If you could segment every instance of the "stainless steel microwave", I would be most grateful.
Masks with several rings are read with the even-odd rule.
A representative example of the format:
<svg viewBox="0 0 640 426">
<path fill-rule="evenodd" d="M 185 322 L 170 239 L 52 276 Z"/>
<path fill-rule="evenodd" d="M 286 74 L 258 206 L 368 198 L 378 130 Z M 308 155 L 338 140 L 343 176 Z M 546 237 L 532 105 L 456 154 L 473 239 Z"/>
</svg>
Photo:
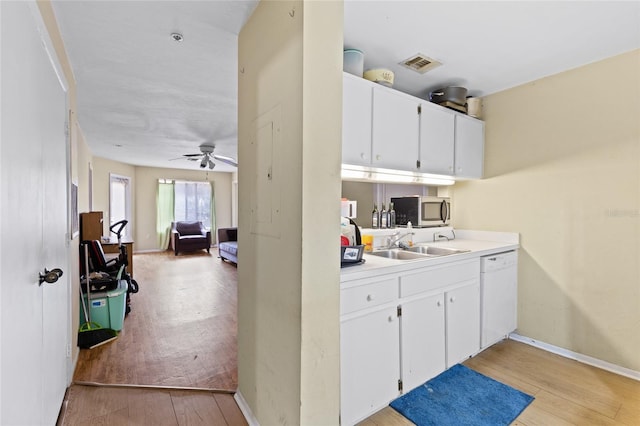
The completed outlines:
<svg viewBox="0 0 640 426">
<path fill-rule="evenodd" d="M 407 196 L 391 198 L 396 214 L 396 222 L 397 226 L 406 226 L 409 221 L 413 227 L 430 227 L 445 226 L 450 223 L 451 205 L 450 198 L 429 196 Z"/>
</svg>

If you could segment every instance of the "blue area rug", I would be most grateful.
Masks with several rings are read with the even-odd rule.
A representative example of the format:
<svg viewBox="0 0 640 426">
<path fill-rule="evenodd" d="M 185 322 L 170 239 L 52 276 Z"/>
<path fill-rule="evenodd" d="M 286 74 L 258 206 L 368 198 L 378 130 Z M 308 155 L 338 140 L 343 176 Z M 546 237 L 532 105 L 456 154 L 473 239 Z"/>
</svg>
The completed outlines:
<svg viewBox="0 0 640 426">
<path fill-rule="evenodd" d="M 462 365 L 457 364 L 414 390 L 391 402 L 390 406 L 399 412 L 418 426 L 436 425 L 441 426 L 451 425 L 488 426 L 508 425 L 533 401 L 533 397 L 474 371 Z"/>
</svg>

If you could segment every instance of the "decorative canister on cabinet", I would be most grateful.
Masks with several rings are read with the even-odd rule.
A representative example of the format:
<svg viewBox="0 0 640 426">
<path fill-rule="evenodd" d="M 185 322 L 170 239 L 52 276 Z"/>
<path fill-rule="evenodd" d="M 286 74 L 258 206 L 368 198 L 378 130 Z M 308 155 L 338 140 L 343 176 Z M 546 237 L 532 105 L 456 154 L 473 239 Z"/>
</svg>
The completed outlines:
<svg viewBox="0 0 640 426">
<path fill-rule="evenodd" d="M 482 102 L 481 98 L 475 97 L 469 97 L 466 99 L 467 105 L 467 115 L 477 118 L 481 118 L 482 112 Z"/>
</svg>

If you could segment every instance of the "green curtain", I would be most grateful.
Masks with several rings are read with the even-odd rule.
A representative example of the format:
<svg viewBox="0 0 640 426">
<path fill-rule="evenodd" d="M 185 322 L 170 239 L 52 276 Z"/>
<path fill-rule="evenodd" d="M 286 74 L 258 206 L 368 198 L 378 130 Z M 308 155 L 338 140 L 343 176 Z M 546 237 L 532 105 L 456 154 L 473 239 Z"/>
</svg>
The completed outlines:
<svg viewBox="0 0 640 426">
<path fill-rule="evenodd" d="M 167 183 L 158 181 L 157 204 L 157 229 L 158 247 L 163 250 L 165 250 L 169 247 L 171 228 L 171 224 L 174 220 L 174 204 L 175 200 L 174 193 L 174 185 L 172 181 Z"/>
<path fill-rule="evenodd" d="M 216 222 L 215 207 L 214 186 L 214 182 L 212 181 L 210 182 L 211 188 L 211 203 L 210 208 L 211 226 L 211 230 L 212 244 L 216 244 L 217 242 Z"/>
</svg>

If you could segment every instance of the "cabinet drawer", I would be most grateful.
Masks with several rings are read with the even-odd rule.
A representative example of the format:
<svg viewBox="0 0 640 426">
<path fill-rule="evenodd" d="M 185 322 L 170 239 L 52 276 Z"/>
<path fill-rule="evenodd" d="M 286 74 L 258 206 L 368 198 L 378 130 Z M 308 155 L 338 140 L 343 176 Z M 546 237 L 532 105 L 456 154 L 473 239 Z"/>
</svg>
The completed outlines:
<svg viewBox="0 0 640 426">
<path fill-rule="evenodd" d="M 474 279 L 478 279 L 480 274 L 480 266 L 479 259 L 474 259 L 467 262 L 463 262 L 450 265 L 437 266 L 412 273 L 400 276 L 400 297 L 406 297 L 424 292 L 431 291 L 461 282 Z"/>
<path fill-rule="evenodd" d="M 395 300 L 398 296 L 397 278 L 393 277 L 373 282 L 369 280 L 363 280 L 363 285 L 356 286 L 341 290 L 341 295 L 340 299 L 341 305 L 341 315 L 367 308 L 384 304 Z"/>
</svg>

